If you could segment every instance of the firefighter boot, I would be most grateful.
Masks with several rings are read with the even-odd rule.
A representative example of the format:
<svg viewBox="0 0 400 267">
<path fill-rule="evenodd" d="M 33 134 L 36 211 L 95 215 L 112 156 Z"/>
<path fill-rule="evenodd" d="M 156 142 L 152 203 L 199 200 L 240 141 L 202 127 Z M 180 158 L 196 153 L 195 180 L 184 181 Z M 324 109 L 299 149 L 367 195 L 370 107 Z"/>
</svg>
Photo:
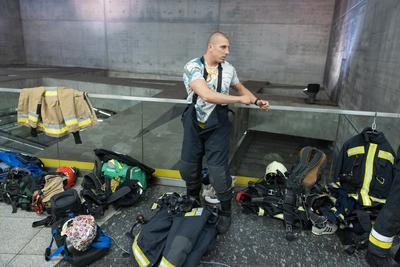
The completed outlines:
<svg viewBox="0 0 400 267">
<path fill-rule="evenodd" d="M 400 265 L 393 261 L 391 257 L 390 256 L 382 257 L 379 256 L 367 251 L 366 256 L 366 260 L 369 266 L 372 267 L 379 267 L 386 266 L 384 267 L 395 266 L 400 266 Z"/>
<path fill-rule="evenodd" d="M 217 224 L 217 230 L 218 234 L 222 234 L 226 233 L 229 229 L 231 224 L 232 219 L 231 216 L 232 211 L 231 210 L 231 200 L 227 201 L 222 201 L 221 204 L 221 209 L 219 213 L 219 218 Z"/>
</svg>

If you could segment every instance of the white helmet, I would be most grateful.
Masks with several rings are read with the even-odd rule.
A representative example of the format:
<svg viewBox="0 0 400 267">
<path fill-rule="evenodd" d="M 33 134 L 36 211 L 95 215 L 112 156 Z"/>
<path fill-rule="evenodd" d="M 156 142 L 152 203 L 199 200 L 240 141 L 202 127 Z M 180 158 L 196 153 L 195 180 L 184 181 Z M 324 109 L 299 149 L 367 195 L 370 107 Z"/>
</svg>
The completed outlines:
<svg viewBox="0 0 400 267">
<path fill-rule="evenodd" d="M 265 172 L 265 176 L 272 175 L 270 174 L 276 175 L 278 174 L 278 170 L 283 174 L 285 174 L 287 171 L 286 167 L 281 163 L 276 161 L 273 161 L 267 166 Z"/>
</svg>

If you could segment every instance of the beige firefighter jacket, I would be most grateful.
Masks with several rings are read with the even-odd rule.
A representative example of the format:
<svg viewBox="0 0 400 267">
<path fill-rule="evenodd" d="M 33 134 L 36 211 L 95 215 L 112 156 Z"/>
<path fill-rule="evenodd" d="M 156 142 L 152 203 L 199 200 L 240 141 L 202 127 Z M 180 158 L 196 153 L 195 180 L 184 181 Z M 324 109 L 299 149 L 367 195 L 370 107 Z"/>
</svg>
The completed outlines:
<svg viewBox="0 0 400 267">
<path fill-rule="evenodd" d="M 46 135 L 54 137 L 60 137 L 70 133 L 74 133 L 80 130 L 91 126 L 97 123 L 97 118 L 88 97 L 86 93 L 80 91 L 75 89 L 63 87 L 52 88 L 40 87 L 22 89 L 20 94 L 18 106 L 18 116 L 17 120 L 19 124 L 43 131 Z"/>
</svg>

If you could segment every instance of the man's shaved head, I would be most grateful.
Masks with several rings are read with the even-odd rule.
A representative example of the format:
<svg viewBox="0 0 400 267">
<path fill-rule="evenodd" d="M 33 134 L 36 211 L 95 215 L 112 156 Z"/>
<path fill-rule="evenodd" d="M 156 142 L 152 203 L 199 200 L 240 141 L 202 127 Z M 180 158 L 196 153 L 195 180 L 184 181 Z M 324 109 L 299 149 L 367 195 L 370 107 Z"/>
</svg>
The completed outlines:
<svg viewBox="0 0 400 267">
<path fill-rule="evenodd" d="M 208 44 L 215 44 L 217 40 L 221 38 L 225 38 L 225 39 L 229 40 L 228 36 L 221 32 L 217 31 L 218 32 L 213 32 L 210 36 L 208 40 Z"/>
<path fill-rule="evenodd" d="M 230 46 L 229 39 L 224 33 L 220 32 L 215 32 L 210 35 L 210 36 L 208 40 L 207 50 L 205 56 L 206 59 L 209 65 L 214 66 L 225 61 L 225 59 L 229 54 L 229 48 Z"/>
</svg>

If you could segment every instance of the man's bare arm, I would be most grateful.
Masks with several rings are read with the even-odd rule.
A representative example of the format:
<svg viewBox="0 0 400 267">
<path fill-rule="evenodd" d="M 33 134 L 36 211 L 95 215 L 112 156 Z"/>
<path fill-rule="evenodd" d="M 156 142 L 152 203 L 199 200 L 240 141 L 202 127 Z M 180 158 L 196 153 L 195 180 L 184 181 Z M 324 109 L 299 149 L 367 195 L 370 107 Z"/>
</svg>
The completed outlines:
<svg viewBox="0 0 400 267">
<path fill-rule="evenodd" d="M 260 99 L 255 96 L 254 95 L 251 91 L 247 89 L 244 85 L 239 82 L 239 83 L 236 84 L 232 86 L 239 94 L 243 96 L 244 95 L 248 96 L 251 100 L 251 103 L 257 105 L 260 109 L 265 110 L 267 110 L 269 107 L 269 102 L 265 100 Z"/>
<path fill-rule="evenodd" d="M 205 101 L 209 103 L 218 104 L 229 104 L 233 103 L 252 104 L 251 99 L 249 95 L 245 95 L 235 96 L 222 94 L 208 88 L 207 83 L 202 79 L 199 79 L 195 80 L 190 83 L 190 87 L 194 90 L 195 93 Z"/>
</svg>

